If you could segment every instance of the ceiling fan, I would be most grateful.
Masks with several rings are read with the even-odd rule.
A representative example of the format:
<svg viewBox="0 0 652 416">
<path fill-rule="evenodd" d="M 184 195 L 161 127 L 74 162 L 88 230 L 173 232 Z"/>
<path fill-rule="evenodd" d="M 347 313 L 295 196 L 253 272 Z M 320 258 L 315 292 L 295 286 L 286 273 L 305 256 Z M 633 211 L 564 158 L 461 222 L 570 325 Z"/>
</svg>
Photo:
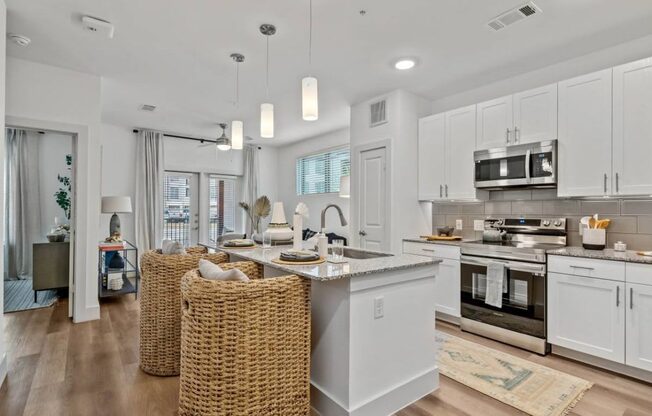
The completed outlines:
<svg viewBox="0 0 652 416">
<path fill-rule="evenodd" d="M 226 134 L 226 130 L 228 126 L 226 123 L 219 123 L 218 125 L 222 130 L 222 134 L 218 138 L 214 140 L 208 139 L 200 139 L 201 144 L 197 147 L 203 147 L 216 146 L 219 150 L 223 151 L 227 151 L 231 149 L 231 140 Z M 249 136 L 245 136 L 245 141 L 253 141 L 254 139 Z"/>
</svg>

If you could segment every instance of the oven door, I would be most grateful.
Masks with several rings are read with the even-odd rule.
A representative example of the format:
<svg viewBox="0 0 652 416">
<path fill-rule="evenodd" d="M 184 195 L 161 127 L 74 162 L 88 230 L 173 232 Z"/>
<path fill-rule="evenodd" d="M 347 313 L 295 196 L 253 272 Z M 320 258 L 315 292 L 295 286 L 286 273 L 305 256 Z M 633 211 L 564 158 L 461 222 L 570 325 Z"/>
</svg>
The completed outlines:
<svg viewBox="0 0 652 416">
<path fill-rule="evenodd" d="M 461 260 L 461 297 L 462 309 L 461 313 L 463 317 L 509 330 L 541 338 L 546 338 L 546 326 L 545 322 L 546 312 L 546 268 L 545 264 L 510 261 L 462 255 Z M 492 262 L 498 262 L 504 264 L 506 272 L 503 285 L 502 302 L 502 308 L 497 308 L 485 303 L 487 284 L 487 265 Z"/>
</svg>

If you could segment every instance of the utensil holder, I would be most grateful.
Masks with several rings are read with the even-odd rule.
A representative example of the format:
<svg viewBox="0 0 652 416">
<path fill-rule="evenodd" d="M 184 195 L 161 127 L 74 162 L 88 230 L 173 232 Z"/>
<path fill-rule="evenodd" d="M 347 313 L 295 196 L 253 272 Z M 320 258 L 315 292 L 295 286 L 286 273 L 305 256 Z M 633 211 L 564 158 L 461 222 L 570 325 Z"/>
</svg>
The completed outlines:
<svg viewBox="0 0 652 416">
<path fill-rule="evenodd" d="M 587 228 L 583 230 L 582 238 L 583 248 L 591 250 L 601 250 L 605 249 L 606 245 L 606 229 L 599 229 Z"/>
</svg>

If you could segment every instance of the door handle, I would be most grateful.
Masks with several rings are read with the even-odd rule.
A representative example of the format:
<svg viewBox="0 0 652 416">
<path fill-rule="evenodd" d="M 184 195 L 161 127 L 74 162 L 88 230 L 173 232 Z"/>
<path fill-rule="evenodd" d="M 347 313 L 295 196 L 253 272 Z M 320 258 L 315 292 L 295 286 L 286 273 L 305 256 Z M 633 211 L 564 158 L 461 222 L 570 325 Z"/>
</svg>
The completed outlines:
<svg viewBox="0 0 652 416">
<path fill-rule="evenodd" d="M 448 197 L 448 186 L 446 183 L 445 188 L 445 195 L 447 199 Z"/>
<path fill-rule="evenodd" d="M 509 144 L 510 142 L 509 137 L 510 133 L 510 129 L 508 127 L 506 130 L 506 143 Z"/>
<path fill-rule="evenodd" d="M 630 309 L 633 309 L 633 288 L 630 287 Z"/>
<path fill-rule="evenodd" d="M 367 235 L 367 234 L 364 230 L 360 230 L 358 234 L 361 236 L 363 236 L 363 237 Z"/>
<path fill-rule="evenodd" d="M 606 195 L 607 191 L 607 180 L 608 178 L 606 172 L 604 175 L 604 192 Z"/>
<path fill-rule="evenodd" d="M 615 180 L 616 178 L 616 193 L 619 193 L 619 173 L 616 173 Z"/>
<path fill-rule="evenodd" d="M 616 306 L 619 307 L 620 305 L 620 286 L 617 286 Z"/>
<path fill-rule="evenodd" d="M 444 197 L 443 196 L 443 185 L 440 184 L 440 198 Z"/>
</svg>

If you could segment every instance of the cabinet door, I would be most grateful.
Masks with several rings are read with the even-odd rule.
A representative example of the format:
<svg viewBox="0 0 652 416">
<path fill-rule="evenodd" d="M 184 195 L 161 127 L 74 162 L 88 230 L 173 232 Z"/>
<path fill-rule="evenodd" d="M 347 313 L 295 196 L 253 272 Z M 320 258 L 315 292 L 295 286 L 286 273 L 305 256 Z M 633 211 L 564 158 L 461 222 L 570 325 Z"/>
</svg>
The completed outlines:
<svg viewBox="0 0 652 416">
<path fill-rule="evenodd" d="M 476 149 L 480 150 L 498 147 L 503 147 L 510 144 L 514 144 L 512 95 L 477 104 L 477 128 Z"/>
<path fill-rule="evenodd" d="M 652 159 L 652 58 L 642 60 L 617 67 L 613 69 L 613 161 L 614 183 L 613 193 L 619 195 L 648 195 L 652 193 L 652 171 L 649 164 Z"/>
<path fill-rule="evenodd" d="M 436 312 L 446 314 L 455 317 L 460 317 L 461 302 L 460 273 L 460 261 L 445 259 L 439 265 L 439 273 L 436 277 L 435 282 L 435 290 L 436 288 L 435 298 Z"/>
<path fill-rule="evenodd" d="M 567 348 L 616 362 L 624 363 L 625 353 L 625 284 L 621 282 L 553 273 L 548 273 L 548 340 L 551 344 Z"/>
<path fill-rule="evenodd" d="M 564 197 L 601 196 L 611 194 L 612 110 L 612 70 L 609 69 L 558 83 L 559 126 L 558 169 L 559 178 L 558 195 Z"/>
<path fill-rule="evenodd" d="M 418 196 L 420 201 L 429 200 L 444 199 L 445 169 L 446 162 L 445 149 L 445 114 L 437 114 L 419 120 L 418 147 Z"/>
<path fill-rule="evenodd" d="M 626 364 L 635 367 L 652 372 L 652 286 L 626 283 L 627 306 L 626 343 Z"/>
<path fill-rule="evenodd" d="M 514 129 L 514 142 L 517 144 L 557 139 L 557 117 L 558 113 L 557 104 L 557 84 L 550 85 L 515 94 L 513 97 Z"/>
<path fill-rule="evenodd" d="M 473 155 L 475 144 L 476 131 L 475 127 L 476 119 L 476 107 L 474 105 L 447 112 L 446 115 L 446 174 L 445 195 L 447 199 L 476 199 L 476 191 L 474 185 L 474 160 Z"/>
</svg>

